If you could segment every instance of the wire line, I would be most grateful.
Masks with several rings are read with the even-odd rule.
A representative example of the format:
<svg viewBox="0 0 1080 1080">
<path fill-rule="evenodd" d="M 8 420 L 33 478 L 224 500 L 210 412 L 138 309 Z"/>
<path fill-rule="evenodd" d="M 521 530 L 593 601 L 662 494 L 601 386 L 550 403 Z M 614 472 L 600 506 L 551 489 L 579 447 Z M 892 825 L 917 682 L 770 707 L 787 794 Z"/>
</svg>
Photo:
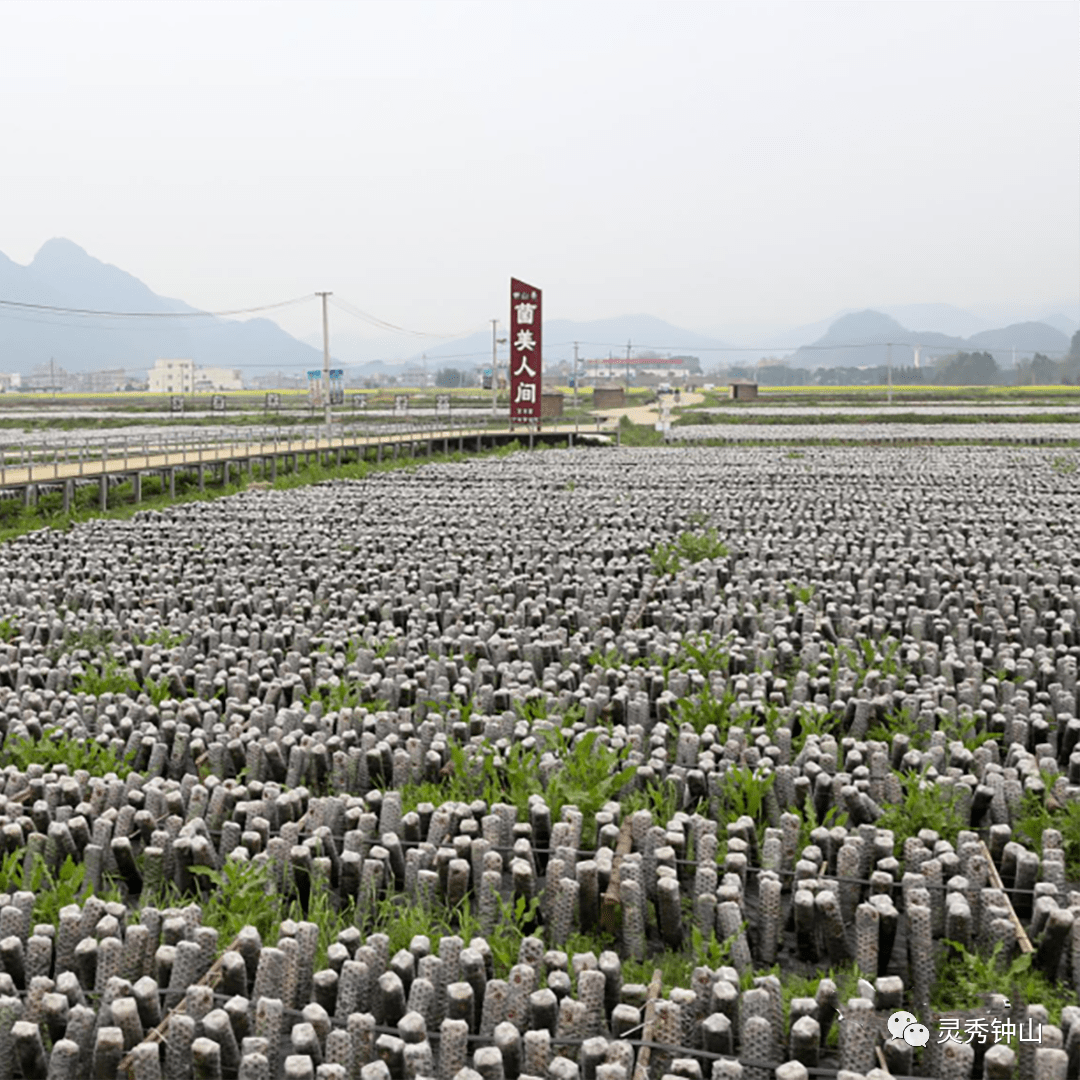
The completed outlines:
<svg viewBox="0 0 1080 1080">
<path fill-rule="evenodd" d="M 331 304 L 353 317 L 366 322 L 378 328 L 406 334 L 411 336 L 450 339 L 462 337 L 478 332 L 480 328 L 471 328 L 467 330 L 451 333 L 426 332 L 405 328 L 371 315 L 348 302 L 333 296 L 330 300 Z"/>
<path fill-rule="evenodd" d="M 87 309 L 38 304 L 8 300 L 0 300 L 0 307 L 79 316 L 123 318 L 193 318 L 222 317 L 249 314 L 290 306 L 313 298 L 315 294 L 311 294 L 284 301 L 248 308 L 216 311 L 171 312 L 130 312 Z"/>
</svg>

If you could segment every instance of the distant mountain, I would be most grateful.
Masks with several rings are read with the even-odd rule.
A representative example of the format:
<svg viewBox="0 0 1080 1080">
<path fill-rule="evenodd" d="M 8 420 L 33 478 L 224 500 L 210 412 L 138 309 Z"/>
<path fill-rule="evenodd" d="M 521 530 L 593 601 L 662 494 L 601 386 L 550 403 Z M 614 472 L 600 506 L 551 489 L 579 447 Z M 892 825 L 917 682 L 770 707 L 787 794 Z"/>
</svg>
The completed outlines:
<svg viewBox="0 0 1080 1080">
<path fill-rule="evenodd" d="M 545 319 L 543 326 L 543 357 L 548 362 L 573 361 L 575 341 L 581 359 L 625 358 L 628 343 L 634 356 L 650 349 L 664 355 L 686 353 L 698 356 L 704 367 L 728 362 L 732 356 L 741 356 L 728 342 L 681 328 L 650 315 L 629 315 L 584 322 L 562 319 Z M 428 364 L 466 368 L 490 364 L 492 345 L 491 332 L 482 332 L 425 349 Z M 499 362 L 505 362 L 508 345 L 499 345 Z M 507 325 L 499 324 L 499 337 L 507 336 Z M 410 359 L 413 365 L 421 361 L 418 353 Z"/>
<path fill-rule="evenodd" d="M 1080 328 L 1080 319 L 1071 316 L 1065 313 L 1058 312 L 1045 316 L 1038 321 L 1062 332 L 1071 339 L 1072 335 Z"/>
<path fill-rule="evenodd" d="M 906 326 L 917 327 L 955 337 L 964 338 L 987 329 L 992 325 L 984 318 L 950 304 L 928 303 L 881 307 L 881 311 Z"/>
<path fill-rule="evenodd" d="M 1015 350 L 1019 353 L 1032 352 L 1036 351 L 1051 354 L 1069 350 L 1070 338 L 1060 330 L 1041 322 L 1024 322 L 1011 325 L 998 330 L 990 330 L 971 336 L 968 340 L 969 348 L 1004 353 Z M 998 363 L 1002 363 L 1002 357 L 998 356 Z"/>
<path fill-rule="evenodd" d="M 376 363 L 384 366 L 401 367 L 410 363 L 410 358 L 417 339 L 413 337 L 404 342 L 400 334 L 387 333 L 380 336 L 367 336 L 335 325 L 338 313 L 332 311 L 329 328 L 331 347 L 334 356 L 347 366 L 362 365 Z M 301 336 L 300 340 L 314 348 L 321 354 L 323 345 L 322 330 Z"/>
<path fill-rule="evenodd" d="M 792 349 L 816 340 L 826 333 L 831 326 L 840 318 L 852 313 L 850 309 L 845 309 L 826 319 L 776 332 L 760 340 L 755 340 L 752 344 L 765 346 L 772 350 Z"/>
<path fill-rule="evenodd" d="M 158 358 L 192 358 L 198 365 L 242 368 L 246 377 L 270 370 L 321 366 L 323 353 L 293 338 L 271 320 L 258 318 L 243 322 L 212 317 L 186 319 L 93 317 L 0 307 L 0 371 L 28 373 L 53 359 L 58 366 L 75 373 L 108 368 L 123 368 L 130 373 L 147 371 Z M 190 313 L 198 310 L 178 300 L 159 296 L 137 278 L 95 258 L 68 239 L 50 239 L 27 266 L 21 266 L 0 253 L 0 299 L 48 306 L 117 312 Z"/>
<path fill-rule="evenodd" d="M 1080 326 L 1080 305 L 1075 298 L 1063 299 L 1042 303 L 1032 302 L 994 303 L 969 305 L 971 311 L 985 320 L 985 328 L 1033 321 L 1050 323 L 1048 317 L 1063 316 L 1072 320 L 1074 325 Z"/>
<path fill-rule="evenodd" d="M 322 365 L 321 334 L 299 341 L 269 319 L 231 320 L 214 317 L 161 318 L 169 314 L 198 314 L 181 300 L 160 296 L 133 275 L 94 258 L 70 240 L 54 239 L 45 243 L 28 266 L 19 265 L 0 252 L 0 299 L 50 307 L 148 313 L 147 318 L 118 318 L 0 307 L 0 371 L 27 373 L 51 360 L 71 373 L 121 367 L 132 374 L 148 370 L 157 358 L 192 358 L 198 365 L 242 368 L 246 379 L 273 371 L 302 372 Z M 820 323 L 769 332 L 762 325 L 714 334 L 687 330 L 650 315 L 629 315 L 593 321 L 544 320 L 544 359 L 551 363 L 572 360 L 576 341 L 583 359 L 625 358 L 628 342 L 632 353 L 695 354 L 706 369 L 750 363 L 791 352 L 786 361 L 798 367 L 871 366 L 884 363 L 891 342 L 893 364 L 911 365 L 915 346 L 922 345 L 924 362 L 948 350 L 992 350 L 1002 366 L 1037 351 L 1053 356 L 1068 351 L 1071 335 L 1080 323 L 1080 307 L 1064 302 L 1048 310 L 1043 321 L 1016 320 L 996 331 L 982 307 L 975 313 L 946 304 L 907 305 L 876 311 L 844 311 Z M 418 339 L 419 349 L 397 334 L 368 336 L 330 325 L 334 364 L 349 367 L 349 377 L 402 372 L 425 364 L 431 373 L 443 366 L 471 369 L 490 365 L 492 338 L 487 330 L 449 341 Z M 500 363 L 506 363 L 507 346 L 499 346 Z M 509 327 L 501 322 L 498 335 L 506 336 Z"/>
<path fill-rule="evenodd" d="M 890 317 L 903 328 L 916 328 L 918 338 L 925 344 L 932 332 L 950 339 L 964 339 L 997 326 L 1026 321 L 1019 316 L 991 317 L 981 310 L 977 313 L 946 302 L 879 306 L 870 310 Z M 858 313 L 851 309 L 844 309 L 825 319 L 809 324 L 792 327 L 779 327 L 774 323 L 733 324 L 713 329 L 716 336 L 744 344 L 772 348 L 794 349 L 822 339 L 837 321 L 847 315 Z M 1061 304 L 1059 309 L 1035 319 L 1070 335 L 1080 326 L 1080 309 Z M 898 333 L 894 324 L 890 332 Z"/>
<path fill-rule="evenodd" d="M 907 329 L 893 317 L 875 310 L 846 315 L 835 321 L 817 341 L 799 348 L 786 360 L 791 366 L 802 368 L 835 367 L 865 367 L 885 364 L 890 356 L 894 366 L 911 366 L 914 362 L 916 347 L 921 347 L 921 363 L 925 364 L 943 353 L 958 351 L 991 351 L 1000 366 L 1011 367 L 1014 349 L 1017 359 L 1041 352 L 1055 356 L 1068 350 L 1070 340 L 1061 331 L 1042 323 L 1021 323 L 995 330 L 985 330 L 965 338 L 932 331 Z"/>
<path fill-rule="evenodd" d="M 925 359 L 931 351 L 936 353 L 945 348 L 961 348 L 965 339 L 931 331 L 910 331 L 891 316 L 875 311 L 864 311 L 846 315 L 835 321 L 821 337 L 811 344 L 800 347 L 787 361 L 790 365 L 801 368 L 874 366 L 888 363 L 889 357 L 895 366 L 911 366 L 914 362 L 915 346 L 923 346 L 927 351 L 922 354 Z"/>
</svg>

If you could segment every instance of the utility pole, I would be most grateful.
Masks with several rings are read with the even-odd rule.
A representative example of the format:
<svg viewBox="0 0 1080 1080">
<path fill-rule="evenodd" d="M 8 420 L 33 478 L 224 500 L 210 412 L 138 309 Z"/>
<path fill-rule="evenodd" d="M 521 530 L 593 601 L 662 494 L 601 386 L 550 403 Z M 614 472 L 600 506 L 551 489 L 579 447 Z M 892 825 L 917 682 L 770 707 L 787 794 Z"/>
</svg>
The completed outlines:
<svg viewBox="0 0 1080 1080">
<path fill-rule="evenodd" d="M 497 372 L 497 319 L 491 319 L 492 329 L 492 367 L 491 371 L 492 377 L 492 415 L 495 416 L 497 412 L 497 383 L 498 379 Z"/>
<path fill-rule="evenodd" d="M 629 395 L 630 383 L 630 369 L 631 347 L 631 341 L 628 339 L 626 362 L 626 390 L 627 396 Z"/>
<path fill-rule="evenodd" d="M 574 341 L 574 408 L 577 409 L 578 405 L 579 364 L 578 353 L 578 342 Z"/>
<path fill-rule="evenodd" d="M 325 410 L 325 422 L 329 431 L 332 421 L 332 412 L 330 394 L 330 360 L 327 300 L 331 292 L 317 292 L 322 299 L 323 345 L 324 358 L 323 369 L 323 390 Z"/>
<path fill-rule="evenodd" d="M 497 344 L 501 343 L 505 343 L 508 339 L 497 339 L 497 324 L 499 320 L 493 318 L 491 321 L 492 327 L 492 415 L 495 416 L 497 412 L 498 378 L 497 355 Z M 508 382 L 509 380 L 509 365 L 508 367 Z"/>
<path fill-rule="evenodd" d="M 56 397 L 55 370 L 54 358 L 50 356 L 50 385 L 52 392 L 53 400 Z"/>
<path fill-rule="evenodd" d="M 892 369 L 891 365 L 892 357 L 892 343 L 887 344 L 887 358 L 888 380 L 888 404 L 892 405 Z"/>
</svg>

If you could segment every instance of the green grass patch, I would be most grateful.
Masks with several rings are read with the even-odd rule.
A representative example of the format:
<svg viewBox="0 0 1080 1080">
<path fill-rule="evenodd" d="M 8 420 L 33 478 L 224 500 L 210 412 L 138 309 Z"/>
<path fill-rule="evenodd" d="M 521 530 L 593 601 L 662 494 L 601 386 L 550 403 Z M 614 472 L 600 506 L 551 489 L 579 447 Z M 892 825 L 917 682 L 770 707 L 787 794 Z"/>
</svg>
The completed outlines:
<svg viewBox="0 0 1080 1080">
<path fill-rule="evenodd" d="M 619 441 L 621 445 L 630 447 L 657 446 L 664 444 L 664 436 L 662 432 L 656 430 L 654 424 L 636 424 L 625 415 L 620 418 L 619 425 Z"/>
</svg>

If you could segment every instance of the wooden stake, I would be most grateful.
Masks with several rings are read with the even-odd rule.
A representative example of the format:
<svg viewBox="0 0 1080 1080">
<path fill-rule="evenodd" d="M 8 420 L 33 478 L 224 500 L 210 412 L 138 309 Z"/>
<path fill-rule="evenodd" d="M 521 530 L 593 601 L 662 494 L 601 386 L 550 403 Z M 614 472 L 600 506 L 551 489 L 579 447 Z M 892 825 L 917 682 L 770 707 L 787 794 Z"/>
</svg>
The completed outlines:
<svg viewBox="0 0 1080 1080">
<path fill-rule="evenodd" d="M 1034 951 L 1032 944 L 1023 926 L 1015 912 L 990 853 L 985 841 L 980 840 L 982 849 L 989 868 L 989 875 L 992 885 L 1003 893 L 1011 920 L 1015 926 L 1019 948 L 1022 953 L 1029 954 Z"/>
<path fill-rule="evenodd" d="M 657 968 L 653 974 L 648 991 L 642 1037 L 642 1042 L 646 1044 L 641 1046 L 638 1051 L 637 1060 L 632 1080 L 648 1080 L 648 1072 L 651 1053 L 651 1048 L 648 1044 L 654 1041 L 655 1033 L 655 1006 L 660 997 L 662 980 L 662 973 Z"/>
<path fill-rule="evenodd" d="M 160 1024 L 143 1038 L 139 1044 L 165 1042 L 165 1034 L 169 1021 L 174 1014 L 182 1014 L 185 1010 L 185 1003 L 182 999 L 177 1005 L 164 1016 Z M 207 972 L 195 985 L 215 986 L 220 979 L 222 962 L 226 954 L 236 950 L 239 939 L 235 939 L 214 963 Z M 117 1075 L 130 1077 L 133 1064 L 132 1057 L 135 1047 L 121 1061 L 118 1067 Z"/>
<path fill-rule="evenodd" d="M 605 933 L 615 935 L 619 932 L 620 926 L 621 899 L 619 881 L 619 870 L 624 856 L 630 853 L 632 845 L 632 834 L 630 818 L 628 815 L 622 823 L 617 843 L 609 882 L 601 901 L 600 922 L 601 930 Z"/>
</svg>

